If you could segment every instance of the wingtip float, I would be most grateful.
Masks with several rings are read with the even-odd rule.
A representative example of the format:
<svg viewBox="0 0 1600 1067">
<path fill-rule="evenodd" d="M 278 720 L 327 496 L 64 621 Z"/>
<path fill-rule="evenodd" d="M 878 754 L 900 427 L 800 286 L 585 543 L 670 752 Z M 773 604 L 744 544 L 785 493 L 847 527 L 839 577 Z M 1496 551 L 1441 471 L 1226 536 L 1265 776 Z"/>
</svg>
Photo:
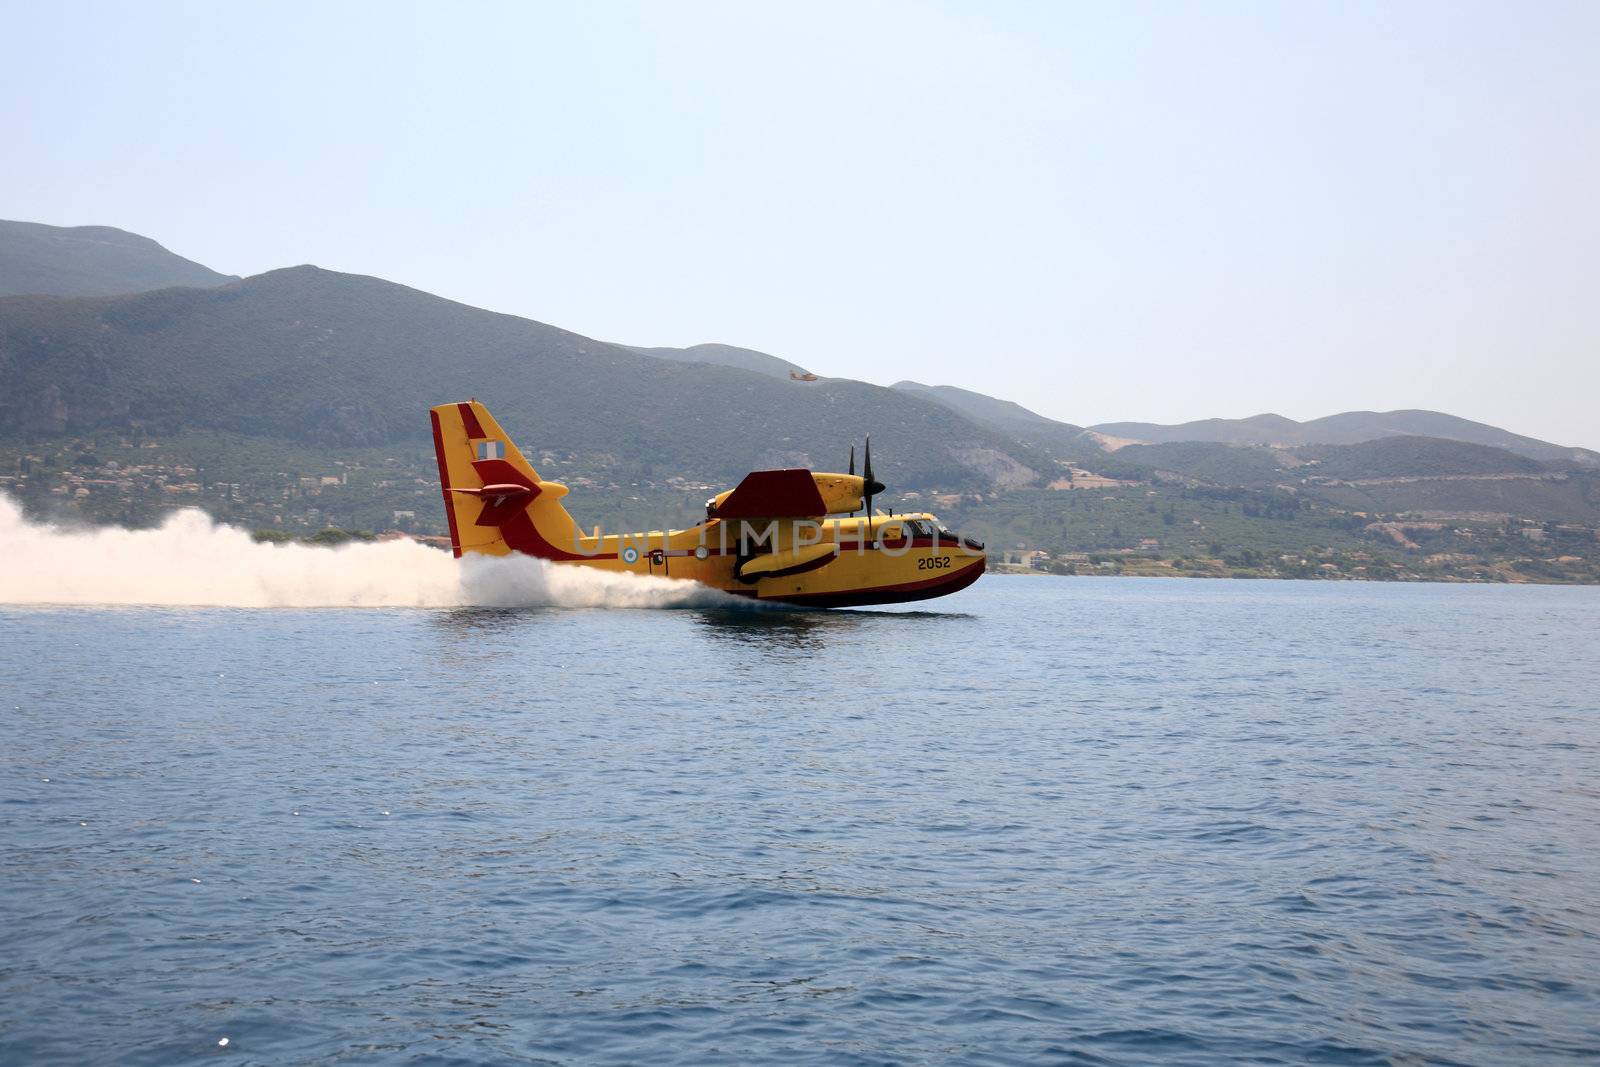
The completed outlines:
<svg viewBox="0 0 1600 1067">
<path fill-rule="evenodd" d="M 685 529 L 626 534 L 585 535 L 561 503 L 568 487 L 541 478 L 482 404 L 474 400 L 431 407 L 432 430 L 451 542 L 455 555 L 522 553 L 549 560 L 607 570 L 694 580 L 729 593 L 761 600 L 820 607 L 876 605 L 929 599 L 965 589 L 984 572 L 984 545 L 945 530 L 934 516 L 924 513 L 872 514 L 872 497 L 886 489 L 872 474 L 870 439 L 866 445 L 862 473 L 857 476 L 852 445 L 849 473 L 817 473 L 801 468 L 753 471 L 735 487 L 708 500 L 706 520 Z"/>
</svg>

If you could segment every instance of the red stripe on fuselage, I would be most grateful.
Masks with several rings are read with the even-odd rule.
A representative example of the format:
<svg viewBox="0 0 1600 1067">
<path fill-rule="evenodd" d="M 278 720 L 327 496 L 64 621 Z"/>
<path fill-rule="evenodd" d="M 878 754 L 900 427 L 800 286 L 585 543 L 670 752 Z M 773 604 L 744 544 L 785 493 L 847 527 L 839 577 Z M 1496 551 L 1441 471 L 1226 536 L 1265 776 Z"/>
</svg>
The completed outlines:
<svg viewBox="0 0 1600 1067">
<path fill-rule="evenodd" d="M 589 556 L 559 548 L 548 541 L 538 530 L 531 516 L 525 509 L 514 514 L 499 526 L 502 537 L 512 549 L 539 558 L 557 561 L 578 561 L 605 557 Z"/>
</svg>

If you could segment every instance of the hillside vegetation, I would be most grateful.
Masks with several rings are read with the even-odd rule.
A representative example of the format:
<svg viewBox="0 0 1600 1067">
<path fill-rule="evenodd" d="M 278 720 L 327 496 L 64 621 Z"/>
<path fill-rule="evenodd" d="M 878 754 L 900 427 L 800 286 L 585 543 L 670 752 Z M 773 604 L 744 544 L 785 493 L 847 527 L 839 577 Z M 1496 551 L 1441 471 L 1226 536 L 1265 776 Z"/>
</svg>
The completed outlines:
<svg viewBox="0 0 1600 1067">
<path fill-rule="evenodd" d="M 1126 446 L 1091 463 L 1093 470 L 1113 477 L 1145 481 L 1166 478 L 1218 485 L 1255 485 L 1272 484 L 1286 477 L 1282 458 L 1271 449 L 1204 442 L 1176 442 L 1163 444 Z"/>
<path fill-rule="evenodd" d="M 1305 447 L 1294 451 L 1308 464 L 1297 473 L 1348 480 L 1399 477 L 1431 477 L 1506 474 L 1537 474 L 1548 470 L 1546 464 L 1502 448 L 1431 437 L 1392 436 L 1350 445 Z"/>
<path fill-rule="evenodd" d="M 903 486 L 986 487 L 1003 471 L 1022 484 L 1039 480 L 1051 462 L 993 431 L 973 424 L 944 407 L 897 391 L 846 380 L 803 384 L 719 366 L 653 358 L 536 322 L 477 309 L 374 278 L 342 274 L 307 266 L 274 271 L 217 289 L 173 289 L 116 298 L 13 297 L 0 299 L 0 433 L 57 433 L 133 427 L 157 435 L 207 428 L 327 447 L 426 441 L 428 405 L 475 396 L 487 403 L 512 435 L 531 450 L 557 449 L 628 460 L 644 468 L 726 480 L 762 464 L 843 467 L 850 443 L 872 433 L 880 478 Z"/>
</svg>

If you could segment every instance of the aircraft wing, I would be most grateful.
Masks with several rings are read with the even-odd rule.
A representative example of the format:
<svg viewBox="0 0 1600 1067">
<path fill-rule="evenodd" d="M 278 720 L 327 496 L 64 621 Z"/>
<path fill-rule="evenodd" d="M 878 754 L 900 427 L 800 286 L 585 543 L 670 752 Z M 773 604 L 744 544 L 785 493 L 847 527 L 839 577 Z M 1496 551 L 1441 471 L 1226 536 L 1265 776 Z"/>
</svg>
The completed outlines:
<svg viewBox="0 0 1600 1067">
<path fill-rule="evenodd" d="M 828 508 L 818 488 L 812 472 L 803 468 L 751 471 L 733 490 L 717 500 L 709 511 L 710 517 L 724 519 L 785 519 L 820 518 L 828 514 Z"/>
</svg>

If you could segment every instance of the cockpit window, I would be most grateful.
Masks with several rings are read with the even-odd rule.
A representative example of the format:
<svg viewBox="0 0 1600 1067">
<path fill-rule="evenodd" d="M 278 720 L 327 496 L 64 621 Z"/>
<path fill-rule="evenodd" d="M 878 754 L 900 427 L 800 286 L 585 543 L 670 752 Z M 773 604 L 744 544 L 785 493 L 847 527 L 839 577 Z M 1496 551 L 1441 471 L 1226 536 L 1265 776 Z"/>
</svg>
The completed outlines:
<svg viewBox="0 0 1600 1067">
<path fill-rule="evenodd" d="M 905 524 L 910 535 L 914 537 L 926 538 L 933 535 L 932 529 L 926 524 L 919 520 L 906 520 Z"/>
</svg>

